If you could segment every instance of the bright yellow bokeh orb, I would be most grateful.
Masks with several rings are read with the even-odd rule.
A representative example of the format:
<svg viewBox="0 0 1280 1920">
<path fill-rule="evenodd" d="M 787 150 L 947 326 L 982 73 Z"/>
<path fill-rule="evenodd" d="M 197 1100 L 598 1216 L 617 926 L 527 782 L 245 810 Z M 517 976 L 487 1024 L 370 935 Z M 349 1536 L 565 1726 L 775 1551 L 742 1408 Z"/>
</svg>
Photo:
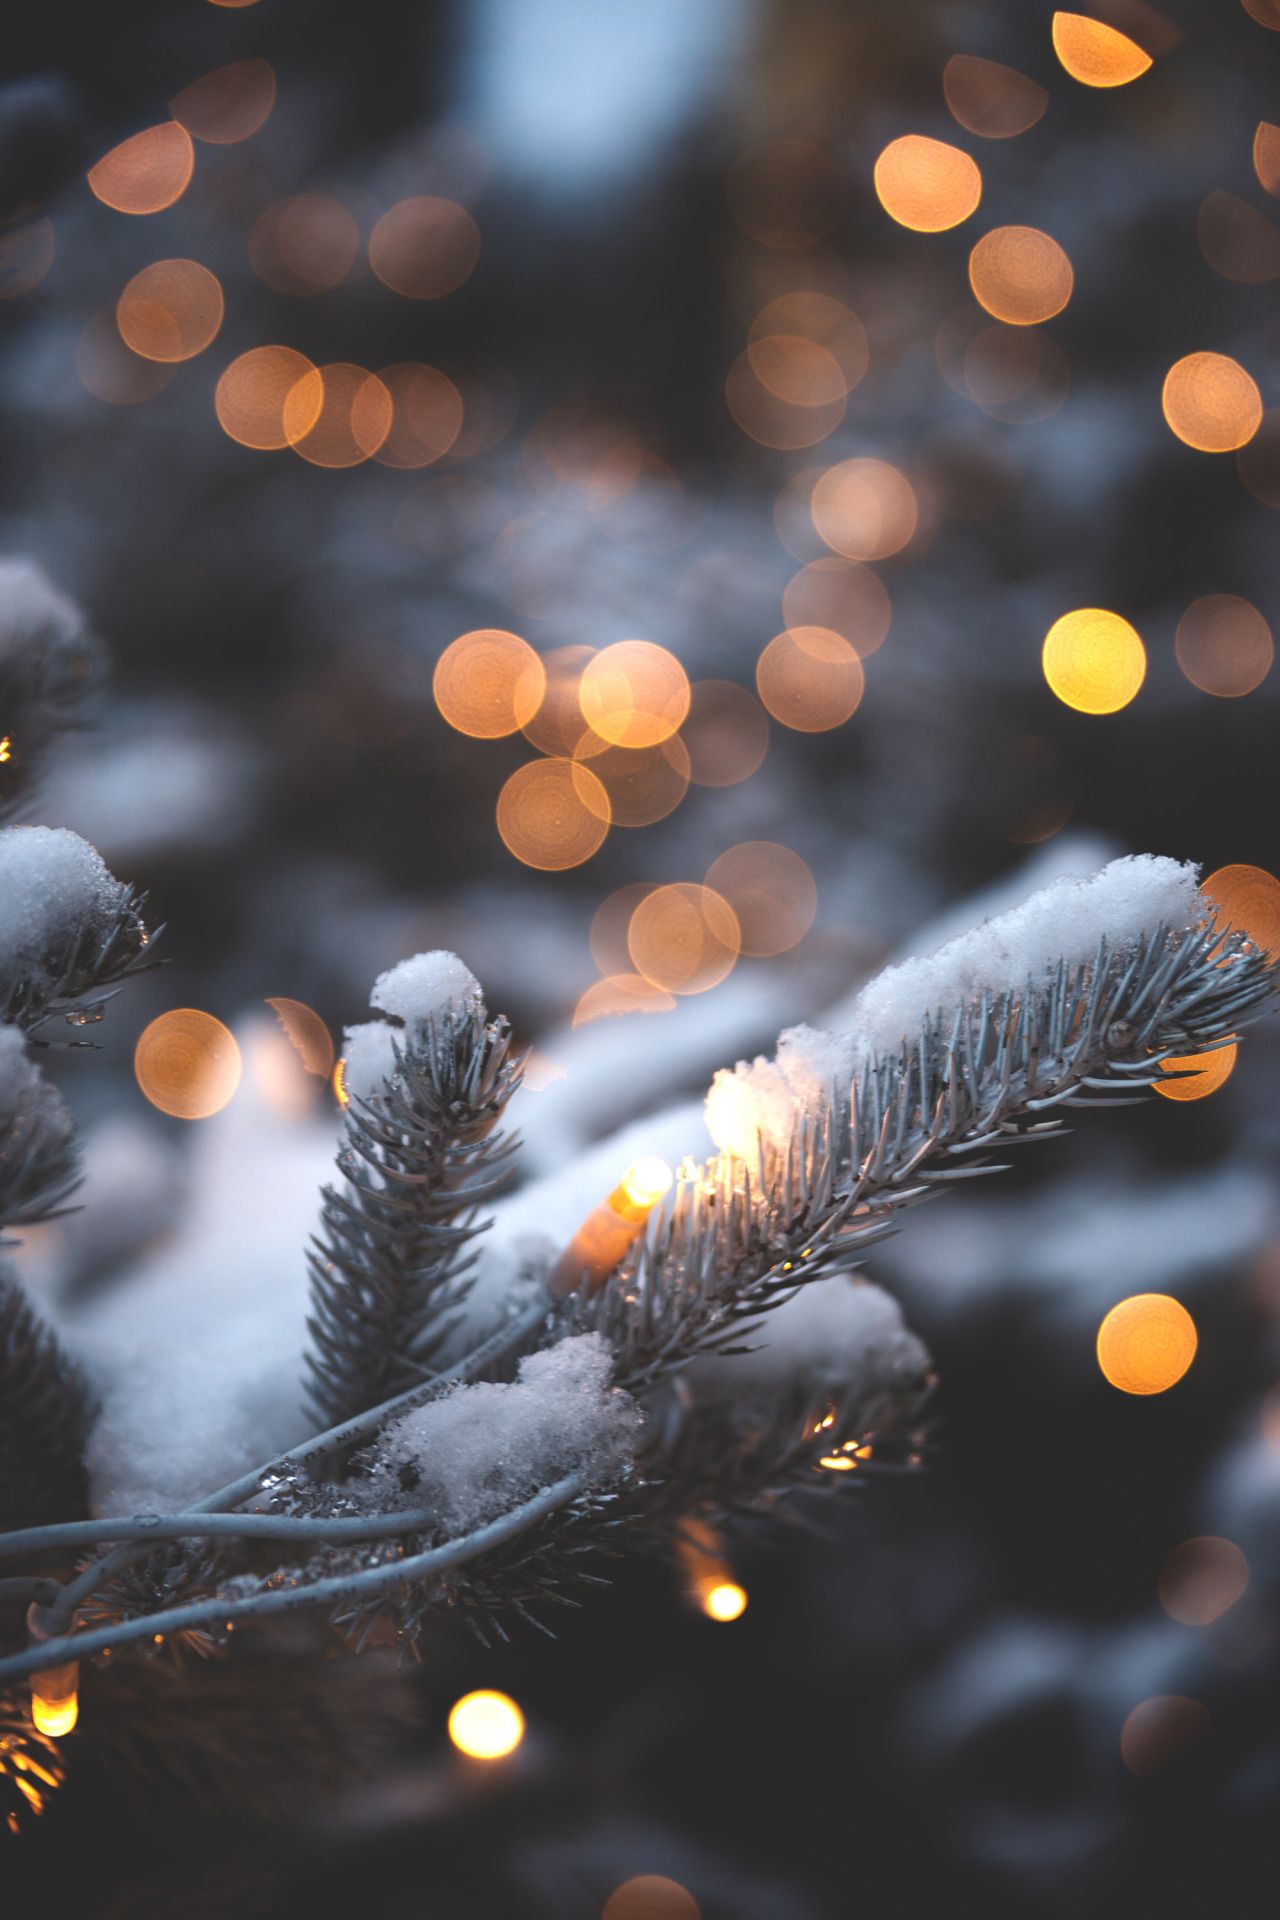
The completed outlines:
<svg viewBox="0 0 1280 1920">
<path fill-rule="evenodd" d="M 503 1693 L 493 1690 L 478 1690 L 467 1694 L 457 1701 L 449 1713 L 448 1732 L 453 1744 L 468 1757 L 485 1760 L 499 1759 L 513 1752 L 523 1740 L 525 1729 L 524 1716 L 515 1701 Z"/>
<path fill-rule="evenodd" d="M 1078 609 L 1061 616 L 1050 628 L 1042 649 L 1043 674 L 1051 690 L 1065 705 L 1079 712 L 1095 715 L 1114 713 L 1129 704 L 1142 686 L 1146 670 L 1146 653 L 1142 640 L 1130 623 L 1108 609 Z"/>
<path fill-rule="evenodd" d="M 1103 1319 L 1097 1335 L 1098 1366 L 1110 1384 L 1129 1395 L 1144 1396 L 1165 1392 L 1185 1375 L 1195 1358 L 1198 1342 L 1194 1320 L 1180 1302 L 1164 1294 L 1149 1293 L 1132 1296 L 1113 1307 Z"/>
<path fill-rule="evenodd" d="M 721 1581 L 709 1588 L 702 1601 L 703 1610 L 710 1619 L 720 1623 L 729 1623 L 741 1617 L 748 1605 L 748 1596 L 741 1586 L 731 1581 Z"/>
</svg>

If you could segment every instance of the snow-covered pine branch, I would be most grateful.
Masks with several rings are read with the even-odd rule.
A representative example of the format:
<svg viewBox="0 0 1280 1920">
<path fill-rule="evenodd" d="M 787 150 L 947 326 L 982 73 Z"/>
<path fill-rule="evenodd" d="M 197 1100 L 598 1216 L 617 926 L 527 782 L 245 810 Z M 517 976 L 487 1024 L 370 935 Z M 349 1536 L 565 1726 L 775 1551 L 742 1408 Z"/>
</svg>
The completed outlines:
<svg viewBox="0 0 1280 1920">
<path fill-rule="evenodd" d="M 477 1212 L 507 1177 L 517 1142 L 495 1132 L 520 1077 L 505 1021 L 489 1021 L 476 980 L 454 955 L 437 951 L 402 962 L 376 981 L 370 1003 L 399 1023 L 373 1022 L 346 1031 L 345 1082 L 349 1099 L 338 1163 L 344 1186 L 324 1188 L 322 1230 L 309 1259 L 312 1292 L 311 1349 L 307 1356 L 311 1404 L 327 1425 L 358 1415 L 422 1379 L 462 1305 L 474 1260 L 471 1244 L 482 1225 Z"/>
<path fill-rule="evenodd" d="M 835 1036 L 800 1027 L 783 1034 L 776 1056 L 717 1074 L 706 1103 L 708 1126 L 722 1152 L 707 1165 L 685 1168 L 669 1212 L 594 1297 L 574 1296 L 560 1318 L 565 1328 L 602 1330 L 616 1350 L 619 1382 L 637 1391 L 704 1351 L 734 1348 L 750 1321 L 812 1279 L 849 1267 L 894 1225 L 896 1214 L 946 1185 L 997 1170 L 993 1156 L 1059 1128 L 1058 1108 L 1130 1099 L 1159 1079 L 1164 1059 L 1215 1048 L 1261 1012 L 1276 990 L 1276 964 L 1239 932 L 1225 932 L 1212 921 L 1191 867 L 1148 855 L 1113 862 L 1089 880 L 1063 880 L 927 958 L 908 962 L 873 981 L 855 1003 L 853 1031 Z"/>
<path fill-rule="evenodd" d="M 130 886 L 115 879 L 93 847 L 73 831 L 36 826 L 0 828 L 0 1020 L 34 1034 L 57 1016 L 76 1029 L 101 1017 L 101 1007 L 111 988 L 129 975 L 153 964 L 150 939 L 142 918 L 143 899 Z"/>
</svg>

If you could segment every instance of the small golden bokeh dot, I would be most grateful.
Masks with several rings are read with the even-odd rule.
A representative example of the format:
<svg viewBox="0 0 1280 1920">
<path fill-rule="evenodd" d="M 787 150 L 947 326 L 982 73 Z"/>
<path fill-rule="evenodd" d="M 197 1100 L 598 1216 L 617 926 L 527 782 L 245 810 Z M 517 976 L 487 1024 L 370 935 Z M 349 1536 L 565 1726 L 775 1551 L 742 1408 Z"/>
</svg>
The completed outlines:
<svg viewBox="0 0 1280 1920">
<path fill-rule="evenodd" d="M 679 1882 L 661 1875 L 645 1874 L 629 1878 L 612 1892 L 602 1908 L 600 1920 L 700 1920 L 700 1909 L 692 1894 Z"/>
<path fill-rule="evenodd" d="M 1144 1293 L 1121 1301 L 1105 1315 L 1097 1335 L 1097 1360 L 1104 1377 L 1117 1389 L 1133 1396 L 1148 1396 L 1166 1391 L 1184 1377 L 1195 1357 L 1199 1338 L 1192 1317 L 1181 1303 L 1166 1294 Z"/>
<path fill-rule="evenodd" d="M 272 204 L 257 218 L 248 236 L 248 254 L 255 274 L 274 290 L 295 297 L 311 297 L 340 284 L 352 270 L 359 247 L 359 231 L 354 215 L 339 200 L 320 194 L 300 194 Z"/>
<path fill-rule="evenodd" d="M 1167 1555 L 1159 1574 L 1158 1591 L 1161 1604 L 1168 1616 L 1186 1626 L 1207 1627 L 1229 1610 L 1246 1592 L 1249 1582 L 1248 1562 L 1239 1547 L 1229 1540 L 1214 1536 L 1201 1536 L 1184 1541 Z"/>
<path fill-rule="evenodd" d="M 578 688 L 582 716 L 587 726 L 605 741 L 617 746 L 638 748 L 656 746 L 679 730 L 689 711 L 691 696 L 688 678 L 682 665 L 668 649 L 644 640 L 624 640 L 603 648 L 586 663 Z"/>
<path fill-rule="evenodd" d="M 275 104 L 277 89 L 275 72 L 267 60 L 254 57 L 225 66 L 190 83 L 169 102 L 171 116 L 195 138 L 211 144 L 234 144 L 253 135 L 265 124 Z"/>
<path fill-rule="evenodd" d="M 542 702 L 547 677 L 538 654 L 520 635 L 501 629 L 478 629 L 459 636 L 443 651 L 433 674 L 433 692 L 440 714 L 455 730 L 478 739 L 506 738 L 529 724 Z"/>
<path fill-rule="evenodd" d="M 88 170 L 87 183 L 98 200 L 115 210 L 138 216 L 156 213 L 174 204 L 186 190 L 194 170 L 194 148 L 189 132 L 174 119 L 142 131 L 113 148 Z"/>
<path fill-rule="evenodd" d="M 628 928 L 628 948 L 635 971 L 655 985 L 675 994 L 697 994 L 718 985 L 732 970 L 740 953 L 741 937 L 737 918 L 728 902 L 710 888 L 687 883 L 678 883 L 659 887 L 646 894 L 633 911 Z"/>
<path fill-rule="evenodd" d="M 727 900 L 739 923 L 742 953 L 752 957 L 771 957 L 795 947 L 809 931 L 817 912 L 818 890 L 807 863 L 790 848 L 770 841 L 749 841 L 730 848 L 713 862 L 704 877 L 705 885 Z"/>
<path fill-rule="evenodd" d="M 780 451 L 798 451 L 821 443 L 842 422 L 846 407 L 845 384 L 835 357 L 817 343 L 802 341 L 800 336 L 769 336 L 769 344 L 757 340 L 734 361 L 725 381 L 725 401 L 738 427 L 756 443 Z M 757 369 L 784 366 L 789 341 L 793 384 L 797 378 L 796 349 L 809 349 L 809 400 L 798 402 L 770 389 Z M 814 372 L 822 367 L 819 386 L 813 386 Z"/>
<path fill-rule="evenodd" d="M 970 216 L 981 202 L 982 174 L 973 159 L 959 148 L 929 137 L 909 133 L 890 142 L 876 159 L 873 176 L 876 194 L 888 214 L 900 225 L 919 232 L 933 233 L 951 229 Z"/>
<path fill-rule="evenodd" d="M 168 363 L 190 360 L 209 346 L 221 328 L 225 302 L 219 281 L 209 270 L 194 260 L 178 258 L 156 262 L 136 274 L 126 285 L 117 303 L 116 316 L 121 338 L 133 352 L 146 359 Z"/>
<path fill-rule="evenodd" d="M 851 718 L 863 696 L 865 678 L 857 652 L 841 635 L 822 627 L 790 628 L 775 636 L 763 650 L 757 662 L 756 681 L 761 702 L 774 719 L 793 730 L 804 732 L 829 731 Z"/>
<path fill-rule="evenodd" d="M 291 416 L 293 428 L 303 435 L 313 427 L 323 404 L 323 382 L 312 362 L 296 350 L 279 344 L 251 349 L 229 364 L 220 377 L 215 390 L 215 410 L 220 425 L 230 439 L 255 450 L 277 450 L 289 445 L 289 429 L 285 421 L 286 403 L 292 395 L 306 394 L 309 404 L 304 411 L 295 400 Z M 303 382 L 312 375 L 317 376 L 304 389 Z"/>
<path fill-rule="evenodd" d="M 1129 1771 L 1140 1776 L 1154 1772 L 1175 1758 L 1177 1754 L 1207 1733 L 1211 1724 L 1209 1712 L 1201 1702 L 1183 1695 L 1156 1695 L 1138 1704 L 1125 1720 L 1120 1739 L 1121 1757 Z"/>
<path fill-rule="evenodd" d="M 525 1725 L 523 1713 L 515 1701 L 505 1694 L 494 1690 L 478 1690 L 461 1697 L 451 1709 L 448 1720 L 449 1737 L 459 1751 L 473 1759 L 492 1760 L 502 1758 L 515 1751 L 524 1737 Z"/>
<path fill-rule="evenodd" d="M 1280 881 L 1265 869 L 1245 864 L 1231 864 L 1215 870 L 1201 884 L 1201 891 L 1208 902 L 1221 929 L 1242 930 L 1256 946 L 1274 956 L 1280 955 Z"/>
<path fill-rule="evenodd" d="M 1146 670 L 1146 654 L 1142 640 L 1134 628 L 1119 615 L 1104 609 L 1089 608 L 1070 611 L 1053 623 L 1043 643 L 1042 662 L 1045 679 L 1055 696 L 1073 710 L 1093 715 L 1111 714 L 1130 704 L 1142 686 Z"/>
<path fill-rule="evenodd" d="M 980 137 L 995 139 L 1014 137 L 1026 131 L 1043 117 L 1049 102 L 1048 90 L 1024 74 L 1000 63 L 974 56 L 959 54 L 950 57 L 943 72 L 943 90 L 948 108 L 959 124 Z"/>
<path fill-rule="evenodd" d="M 1280 31 L 1280 0 L 1242 0 L 1245 11 L 1260 25 L 1274 31 Z"/>
<path fill-rule="evenodd" d="M 312 369 L 297 381 L 285 398 L 282 418 L 287 445 L 310 465 L 339 471 L 362 463 L 376 454 L 391 432 L 394 408 L 389 390 L 375 374 L 353 363 L 336 362 Z"/>
<path fill-rule="evenodd" d="M 1175 656 L 1184 675 L 1196 688 L 1220 698 L 1239 698 L 1253 691 L 1269 673 L 1274 660 L 1274 642 L 1268 622 L 1250 602 L 1232 594 L 1207 595 L 1189 606 L 1179 622 L 1175 639 Z"/>
<path fill-rule="evenodd" d="M 788 627 L 817 626 L 837 633 L 847 640 L 863 660 L 877 651 L 887 637 L 893 616 L 889 591 L 869 566 L 834 555 L 813 560 L 792 576 L 784 590 L 781 603 L 783 618 Z"/>
<path fill-rule="evenodd" d="M 1253 161 L 1258 180 L 1265 190 L 1275 196 L 1280 196 L 1280 126 L 1263 121 L 1256 128 L 1253 145 Z"/>
<path fill-rule="evenodd" d="M 749 330 L 752 343 L 770 336 L 799 336 L 819 345 L 834 357 L 842 374 L 846 393 L 858 385 L 867 371 L 870 356 L 866 331 L 857 315 L 843 300 L 822 291 L 797 290 L 774 297 L 759 310 Z"/>
<path fill-rule="evenodd" d="M 401 363 L 382 370 L 378 376 L 391 396 L 393 408 L 392 428 L 373 456 L 381 464 L 401 470 L 417 469 L 435 463 L 455 445 L 463 423 L 463 401 L 454 381 L 434 367 L 420 363 Z"/>
<path fill-rule="evenodd" d="M 231 1032 L 213 1016 L 195 1009 L 175 1009 L 156 1018 L 144 1030 L 135 1046 L 134 1067 L 137 1083 L 147 1099 L 161 1111 L 186 1121 L 211 1117 L 227 1105 L 238 1089 L 242 1068 L 239 1048 Z"/>
<path fill-rule="evenodd" d="M 1166 422 L 1177 437 L 1195 450 L 1216 453 L 1232 451 L 1247 445 L 1262 424 L 1263 408 L 1258 386 L 1246 370 L 1232 357 L 1214 352 L 1195 352 L 1177 361 L 1167 373 L 1162 390 L 1162 405 Z"/>
<path fill-rule="evenodd" d="M 692 683 L 690 709 L 680 734 L 689 752 L 691 779 L 697 784 L 717 789 L 739 784 L 755 773 L 767 755 L 770 723 L 760 703 L 747 689 L 727 680 L 709 679 Z"/>
<path fill-rule="evenodd" d="M 1076 13 L 1059 11 L 1053 15 L 1052 38 L 1055 51 L 1064 70 L 1082 84 L 1096 88 L 1113 88 L 1130 83 L 1149 70 L 1153 63 L 1150 55 L 1134 40 L 1098 19 Z"/>
<path fill-rule="evenodd" d="M 580 765 L 585 759 L 593 777 L 580 787 L 580 796 L 589 810 L 595 811 L 595 795 L 602 786 L 607 797 L 607 818 L 615 827 L 636 828 L 651 825 L 669 816 L 683 801 L 691 780 L 691 763 L 688 748 L 678 734 L 650 748 L 601 747 L 597 737 L 587 730 L 584 753 L 574 756 Z"/>
<path fill-rule="evenodd" d="M 1038 325 L 1060 313 L 1068 304 L 1075 284 L 1071 260 L 1057 241 L 1039 228 L 1012 225 L 993 229 L 975 244 L 969 259 L 969 279 L 974 296 L 986 311 L 1007 324 L 1017 326 Z"/>
<path fill-rule="evenodd" d="M 893 465 L 877 458 L 857 457 L 830 466 L 815 479 L 810 496 L 810 512 L 814 529 L 829 548 L 846 558 L 863 562 L 885 559 L 907 547 L 917 529 L 919 513 L 915 492 L 907 478 Z"/>
<path fill-rule="evenodd" d="M 600 849 L 609 831 L 610 814 L 608 792 L 584 765 L 562 758 L 549 758 L 531 762 L 517 769 L 504 784 L 497 801 L 496 816 L 499 833 L 509 852 L 525 865 L 544 871 L 562 871 L 581 865 Z"/>
<path fill-rule="evenodd" d="M 470 277 L 480 254 L 480 234 L 472 217 L 457 202 L 434 196 L 419 196 L 399 202 L 380 217 L 369 236 L 369 262 L 375 275 L 393 291 L 407 298 L 426 300 L 440 298 L 456 290 Z"/>
<path fill-rule="evenodd" d="M 1160 1068 L 1163 1073 L 1188 1076 L 1154 1082 L 1154 1090 L 1166 1099 L 1178 1102 L 1194 1101 L 1206 1097 L 1222 1085 L 1230 1075 L 1235 1065 L 1238 1049 L 1234 1042 L 1212 1051 L 1184 1056 L 1172 1056 L 1163 1061 Z"/>
</svg>

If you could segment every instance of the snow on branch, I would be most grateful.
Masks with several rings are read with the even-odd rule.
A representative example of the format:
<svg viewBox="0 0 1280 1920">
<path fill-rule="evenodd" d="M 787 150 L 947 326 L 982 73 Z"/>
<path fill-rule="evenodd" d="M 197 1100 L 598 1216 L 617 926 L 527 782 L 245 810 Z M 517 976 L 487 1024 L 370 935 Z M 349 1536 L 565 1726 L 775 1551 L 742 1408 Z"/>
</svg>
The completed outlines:
<svg viewBox="0 0 1280 1920">
<path fill-rule="evenodd" d="M 149 939 L 141 917 L 141 900 L 130 886 L 115 879 L 92 846 L 71 830 L 21 825 L 0 830 L 0 1019 L 30 1031 L 58 1013 L 78 1025 L 97 1015 L 81 1003 L 149 963 Z"/>
</svg>

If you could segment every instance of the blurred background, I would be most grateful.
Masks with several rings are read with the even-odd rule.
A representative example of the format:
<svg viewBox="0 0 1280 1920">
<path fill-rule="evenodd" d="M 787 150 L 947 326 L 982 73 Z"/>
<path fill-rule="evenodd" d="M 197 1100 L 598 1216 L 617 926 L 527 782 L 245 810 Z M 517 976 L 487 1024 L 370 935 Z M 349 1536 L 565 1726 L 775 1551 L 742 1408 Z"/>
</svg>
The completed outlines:
<svg viewBox="0 0 1280 1920">
<path fill-rule="evenodd" d="M 828 1011 L 896 952 L 921 950 L 1040 882 L 1139 849 L 1200 861 L 1274 912 L 1280 391 L 1280 7 L 1275 0 L 1097 0 L 1086 18 L 1030 0 L 416 0 L 125 0 L 14 13 L 0 98 L 0 551 L 31 556 L 86 610 L 112 661 L 93 726 L 60 752 L 36 816 L 84 832 L 118 875 L 148 889 L 171 965 L 129 987 L 92 1053 L 57 1062 L 88 1139 L 87 1213 L 28 1251 L 52 1297 L 100 1301 L 180 1236 L 202 1185 L 254 1290 L 300 1250 L 337 1124 L 342 1026 L 365 1018 L 373 976 L 419 948 L 455 948 L 535 1053 L 520 1107 L 526 1176 L 553 1171 L 618 1127 L 702 1092 L 711 1070 Z M 235 1806 L 197 1803 L 163 1766 L 130 1781 L 88 1759 L 33 1832 L 27 1857 L 88 1912 L 317 1913 L 376 1898 L 383 1913 L 671 1920 L 938 1913 L 1240 1915 L 1272 1910 L 1280 1795 L 1280 1193 L 1274 1035 L 1262 1028 L 1234 1067 L 1124 1113 L 1091 1116 L 1051 1154 L 917 1219 L 871 1261 L 933 1353 L 940 1378 L 924 1472 L 866 1477 L 806 1525 L 725 1544 L 746 1611 L 716 1621 L 678 1568 L 624 1562 L 592 1609 L 488 1652 L 447 1625 L 388 1713 L 397 1731 L 321 1824 L 302 1760 Z M 1094 1356 L 1101 1317 L 1145 1290 L 1181 1300 L 1199 1336 L 1194 1364 L 1168 1392 L 1118 1392 Z M 202 1010 L 236 1034 L 238 1066 L 216 1116 L 195 1122 L 133 1063 L 142 1030 L 178 1008 Z M 487 1769 L 449 1748 L 449 1703 L 491 1685 L 520 1701 L 524 1742 Z M 352 1725 L 398 1684 L 355 1670 Z"/>
</svg>

